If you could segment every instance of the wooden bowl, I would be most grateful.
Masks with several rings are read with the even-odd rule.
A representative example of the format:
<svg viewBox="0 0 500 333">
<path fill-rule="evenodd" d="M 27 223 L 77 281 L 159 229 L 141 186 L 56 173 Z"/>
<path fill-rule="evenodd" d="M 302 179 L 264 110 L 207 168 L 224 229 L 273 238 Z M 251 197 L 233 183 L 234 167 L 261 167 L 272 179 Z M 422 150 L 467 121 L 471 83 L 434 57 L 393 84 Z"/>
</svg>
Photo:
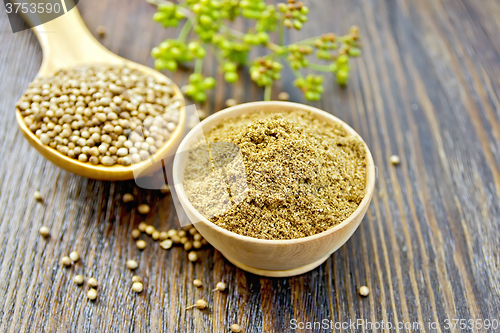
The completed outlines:
<svg viewBox="0 0 500 333">
<path fill-rule="evenodd" d="M 234 265 L 246 271 L 259 275 L 274 277 L 282 277 L 298 275 L 312 270 L 327 260 L 329 256 L 346 242 L 358 227 L 367 210 L 374 191 L 375 181 L 375 169 L 372 156 L 366 144 L 367 170 L 366 194 L 359 206 L 347 219 L 330 229 L 315 235 L 293 240 L 265 240 L 244 236 L 231 232 L 216 225 L 205 218 L 192 206 L 186 196 L 182 182 L 184 170 L 187 160 L 186 152 L 202 129 L 206 133 L 225 119 L 237 117 L 243 114 L 259 111 L 274 113 L 283 111 L 304 110 L 313 113 L 317 119 L 333 123 L 341 123 L 348 133 L 362 139 L 353 129 L 336 117 L 319 109 L 301 104 L 286 102 L 255 102 L 238 105 L 213 114 L 195 127 L 182 141 L 174 158 L 173 173 L 174 186 L 180 202 L 190 220 L 203 237 L 226 257 Z"/>
</svg>

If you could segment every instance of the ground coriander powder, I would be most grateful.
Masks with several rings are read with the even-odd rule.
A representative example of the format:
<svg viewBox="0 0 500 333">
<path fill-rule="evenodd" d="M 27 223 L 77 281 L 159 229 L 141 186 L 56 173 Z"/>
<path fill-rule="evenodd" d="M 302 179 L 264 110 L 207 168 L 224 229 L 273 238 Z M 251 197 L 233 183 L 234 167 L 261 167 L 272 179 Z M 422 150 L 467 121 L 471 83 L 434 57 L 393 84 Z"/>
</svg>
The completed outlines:
<svg viewBox="0 0 500 333">
<path fill-rule="evenodd" d="M 366 192 L 366 147 L 363 141 L 347 132 L 341 123 L 333 124 L 318 120 L 309 112 L 298 110 L 290 112 L 272 113 L 257 112 L 224 121 L 206 134 L 207 144 L 196 147 L 190 152 L 184 175 L 184 187 L 188 198 L 195 208 L 216 225 L 235 233 L 260 239 L 277 240 L 295 239 L 317 234 L 335 226 L 350 216 L 360 204 Z M 234 180 L 241 176 L 241 172 L 232 172 L 231 165 L 237 165 L 235 155 L 242 158 L 245 188 L 244 197 L 234 184 Z M 228 185 L 216 187 L 213 181 L 221 176 Z M 233 144 L 221 149 L 223 143 Z M 223 157 L 216 160 L 214 156 Z"/>
</svg>

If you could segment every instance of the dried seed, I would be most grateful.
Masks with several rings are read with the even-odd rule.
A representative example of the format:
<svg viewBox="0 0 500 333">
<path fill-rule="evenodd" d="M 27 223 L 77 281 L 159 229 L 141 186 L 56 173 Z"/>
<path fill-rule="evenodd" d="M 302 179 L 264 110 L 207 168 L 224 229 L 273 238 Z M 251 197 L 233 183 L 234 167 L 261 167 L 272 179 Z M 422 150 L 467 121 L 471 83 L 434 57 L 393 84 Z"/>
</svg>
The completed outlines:
<svg viewBox="0 0 500 333">
<path fill-rule="evenodd" d="M 152 234 L 151 237 L 152 235 L 153 240 L 158 240 L 160 237 L 160 232 L 159 232 L 155 230 Z"/>
<path fill-rule="evenodd" d="M 198 260 L 198 256 L 196 252 L 194 251 L 190 251 L 192 252 L 189 252 L 188 256 L 188 260 L 192 262 L 196 262 Z"/>
<path fill-rule="evenodd" d="M 80 285 L 84 283 L 84 277 L 81 275 L 76 275 L 74 278 L 74 282 L 78 285 Z"/>
<path fill-rule="evenodd" d="M 180 238 L 181 236 L 181 238 L 186 236 L 186 231 L 184 230 L 179 230 L 177 234 Z"/>
<path fill-rule="evenodd" d="M 90 287 L 95 288 L 98 286 L 98 282 L 95 278 L 91 277 L 92 278 L 89 278 L 87 282 Z"/>
<path fill-rule="evenodd" d="M 282 101 L 288 101 L 290 97 L 288 93 L 286 92 L 280 92 L 278 95 L 278 99 Z"/>
<path fill-rule="evenodd" d="M 91 288 L 87 293 L 87 298 L 90 300 L 95 300 L 97 297 L 97 291 L 95 289 Z"/>
<path fill-rule="evenodd" d="M 122 198 L 122 201 L 125 203 L 131 202 L 135 200 L 134 196 L 133 195 L 129 193 L 125 193 Z"/>
<path fill-rule="evenodd" d="M 194 235 L 198 232 L 196 228 L 195 227 L 191 227 L 189 230 L 190 235 Z"/>
<path fill-rule="evenodd" d="M 400 159 L 399 156 L 395 155 L 393 155 L 390 157 L 390 161 L 393 165 L 397 165 L 400 163 Z"/>
<path fill-rule="evenodd" d="M 77 262 L 78 261 L 80 257 L 78 252 L 76 251 L 74 251 L 69 254 L 69 258 L 74 262 Z"/>
<path fill-rule="evenodd" d="M 232 324 L 230 327 L 231 332 L 237 333 L 241 332 L 241 327 L 237 324 Z"/>
<path fill-rule="evenodd" d="M 221 292 L 225 290 L 226 288 L 226 284 L 223 282 L 219 282 L 216 284 L 216 288 L 212 291 L 221 291 Z"/>
<path fill-rule="evenodd" d="M 198 299 L 195 304 L 186 308 L 187 309 L 189 309 L 195 307 L 201 310 L 205 309 L 206 308 L 208 304 L 205 300 L 201 299 Z"/>
<path fill-rule="evenodd" d="M 202 243 L 199 241 L 194 241 L 192 244 L 192 246 L 196 249 L 200 249 L 202 247 Z"/>
<path fill-rule="evenodd" d="M 203 284 L 201 280 L 197 279 L 195 279 L 194 281 L 193 279 L 193 284 L 196 288 L 200 288 Z"/>
<path fill-rule="evenodd" d="M 225 103 L 227 107 L 231 107 L 237 105 L 237 101 L 235 99 L 231 98 L 229 99 L 227 99 Z"/>
<path fill-rule="evenodd" d="M 368 287 L 366 286 L 361 286 L 359 289 L 359 294 L 364 297 L 368 296 L 370 291 Z"/>
<path fill-rule="evenodd" d="M 96 29 L 96 34 L 100 37 L 102 38 L 103 37 L 106 35 L 106 30 L 104 26 L 98 26 Z"/>
<path fill-rule="evenodd" d="M 35 191 L 34 194 L 34 199 L 39 202 L 42 202 L 43 200 L 41 193 L 39 191 Z"/>
<path fill-rule="evenodd" d="M 63 256 L 61 260 L 61 264 L 66 267 L 67 267 L 71 266 L 72 262 L 70 258 L 67 256 Z"/>
<path fill-rule="evenodd" d="M 191 242 L 188 242 L 184 243 L 184 250 L 187 251 L 191 250 L 193 247 L 193 243 Z"/>
<path fill-rule="evenodd" d="M 178 235 L 175 235 L 171 237 L 172 242 L 176 244 L 180 243 L 181 239 Z"/>
<path fill-rule="evenodd" d="M 44 226 L 42 226 L 39 230 L 40 235 L 45 238 L 49 236 L 50 235 L 50 231 L 48 227 Z"/>
<path fill-rule="evenodd" d="M 164 240 L 164 241 L 160 243 L 160 247 L 166 250 L 171 248 L 173 244 L 172 240 L 168 239 Z"/>
<path fill-rule="evenodd" d="M 140 223 L 139 223 L 138 227 L 139 231 L 144 232 L 145 232 L 148 225 L 146 223 L 142 222 Z"/>
<path fill-rule="evenodd" d="M 138 206 L 138 212 L 141 214 L 145 215 L 149 213 L 150 211 L 150 206 L 146 204 L 142 204 Z"/>
<path fill-rule="evenodd" d="M 142 282 L 142 279 L 138 276 L 134 275 L 132 278 L 132 282 Z"/>
<path fill-rule="evenodd" d="M 168 237 L 168 233 L 164 231 L 162 232 L 160 232 L 159 239 L 161 241 L 163 241 L 167 239 Z"/>
<path fill-rule="evenodd" d="M 196 241 L 201 241 L 202 237 L 201 234 L 197 233 L 193 235 L 193 239 Z"/>
<path fill-rule="evenodd" d="M 140 237 L 141 233 L 141 231 L 137 229 L 133 229 L 131 233 L 132 238 L 136 239 Z"/>
<path fill-rule="evenodd" d="M 143 240 L 138 240 L 136 243 L 137 248 L 140 250 L 144 250 L 146 246 L 146 242 Z"/>
<path fill-rule="evenodd" d="M 138 263 L 134 260 L 128 260 L 126 263 L 127 268 L 131 269 L 129 270 L 134 270 L 138 267 Z"/>
<path fill-rule="evenodd" d="M 168 184 L 163 184 L 160 189 L 161 193 L 165 194 L 170 193 L 170 188 Z"/>
<path fill-rule="evenodd" d="M 134 282 L 132 286 L 133 291 L 137 293 L 139 293 L 143 291 L 143 284 L 140 282 Z"/>
<path fill-rule="evenodd" d="M 180 243 L 182 244 L 186 244 L 188 242 L 188 238 L 186 237 L 180 237 Z"/>
<path fill-rule="evenodd" d="M 146 234 L 151 235 L 152 235 L 155 230 L 154 226 L 148 225 L 146 228 Z"/>
<path fill-rule="evenodd" d="M 172 237 L 177 235 L 177 230 L 173 229 L 170 229 L 168 232 L 168 237 Z"/>
</svg>

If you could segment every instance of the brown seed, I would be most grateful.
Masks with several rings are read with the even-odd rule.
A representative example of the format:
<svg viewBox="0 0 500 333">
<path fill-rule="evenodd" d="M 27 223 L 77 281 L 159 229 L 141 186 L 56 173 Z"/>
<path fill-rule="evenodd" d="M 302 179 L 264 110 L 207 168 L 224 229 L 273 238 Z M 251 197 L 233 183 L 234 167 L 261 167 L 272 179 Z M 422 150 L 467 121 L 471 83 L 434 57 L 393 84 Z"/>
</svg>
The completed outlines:
<svg viewBox="0 0 500 333">
<path fill-rule="evenodd" d="M 132 278 L 132 282 L 142 282 L 142 279 L 138 276 L 134 275 Z"/>
<path fill-rule="evenodd" d="M 189 309 L 195 307 L 201 310 L 205 309 L 206 308 L 208 304 L 205 300 L 201 299 L 198 299 L 195 304 L 186 308 L 187 309 Z"/>
<path fill-rule="evenodd" d="M 90 300 L 95 300 L 97 297 L 97 291 L 95 289 L 91 288 L 87 293 L 87 298 Z"/>
<path fill-rule="evenodd" d="M 288 101 L 290 97 L 288 93 L 286 92 L 280 92 L 278 95 L 278 99 L 282 101 Z"/>
<path fill-rule="evenodd" d="M 186 236 L 186 231 L 184 230 L 179 230 L 177 234 L 180 238 L 181 236 L 181 238 Z"/>
<path fill-rule="evenodd" d="M 145 230 L 148 235 L 152 235 L 155 230 L 154 226 L 149 225 L 145 228 L 147 229 Z"/>
<path fill-rule="evenodd" d="M 226 288 L 226 284 L 223 282 L 219 282 L 216 284 L 216 288 L 212 291 L 221 291 L 221 292 L 225 290 Z"/>
<path fill-rule="evenodd" d="M 149 213 L 150 211 L 150 206 L 146 204 L 142 204 L 138 206 L 138 212 L 141 214 L 145 215 Z"/>
<path fill-rule="evenodd" d="M 39 191 L 35 191 L 34 194 L 34 199 L 39 202 L 42 202 L 43 200 L 41 193 Z"/>
<path fill-rule="evenodd" d="M 131 202 L 135 200 L 134 196 L 133 195 L 129 193 L 125 193 L 122 198 L 122 201 L 125 203 Z"/>
<path fill-rule="evenodd" d="M 172 240 L 168 239 L 164 240 L 164 241 L 160 243 L 160 247 L 166 250 L 171 248 L 173 243 Z"/>
<path fill-rule="evenodd" d="M 189 230 L 190 235 L 193 235 L 197 233 L 197 229 L 195 227 L 191 227 Z"/>
<path fill-rule="evenodd" d="M 361 286 L 359 289 L 359 294 L 364 297 L 368 296 L 370 291 L 368 287 L 366 286 Z"/>
<path fill-rule="evenodd" d="M 106 30 L 104 26 L 98 26 L 96 29 L 96 34 L 100 37 L 102 38 L 103 37 L 106 35 Z"/>
<path fill-rule="evenodd" d="M 190 251 L 192 252 L 189 252 L 188 256 L 188 260 L 192 262 L 196 262 L 198 260 L 198 256 L 196 252 L 194 251 Z"/>
<path fill-rule="evenodd" d="M 208 245 L 208 241 L 206 239 L 202 239 L 201 242 L 202 245 L 204 246 Z"/>
<path fill-rule="evenodd" d="M 193 239 L 196 241 L 201 241 L 202 237 L 201 234 L 197 233 L 193 235 Z"/>
<path fill-rule="evenodd" d="M 78 261 L 80 257 L 78 252 L 76 251 L 72 251 L 74 252 L 71 252 L 69 256 L 70 258 L 73 262 L 77 262 Z"/>
<path fill-rule="evenodd" d="M 180 243 L 181 239 L 178 235 L 175 235 L 171 237 L 172 242 L 176 244 Z"/>
<path fill-rule="evenodd" d="M 160 232 L 159 239 L 161 241 L 163 241 L 167 239 L 168 237 L 168 233 L 164 231 L 162 232 Z"/>
<path fill-rule="evenodd" d="M 39 230 L 40 235 L 45 238 L 49 236 L 50 235 L 50 231 L 48 227 L 44 226 L 42 226 Z"/>
<path fill-rule="evenodd" d="M 195 279 L 194 281 L 193 279 L 193 284 L 196 288 L 200 288 L 203 284 L 201 280 L 197 279 Z"/>
<path fill-rule="evenodd" d="M 142 223 L 139 223 L 138 227 L 139 231 L 144 232 L 145 232 L 148 225 L 144 222 L 140 222 Z"/>
<path fill-rule="evenodd" d="M 170 238 L 173 237 L 175 235 L 177 235 L 177 230 L 173 229 L 171 229 L 168 231 L 168 235 Z"/>
<path fill-rule="evenodd" d="M 72 262 L 70 258 L 67 256 L 63 256 L 61 260 L 61 264 L 66 267 L 67 267 L 71 266 Z"/>
<path fill-rule="evenodd" d="M 87 282 L 90 287 L 95 288 L 98 286 L 98 281 L 94 278 L 92 277 L 88 279 L 88 282 Z"/>
<path fill-rule="evenodd" d="M 133 291 L 137 293 L 139 293 L 143 291 L 143 284 L 140 282 L 134 282 L 132 286 Z"/>
<path fill-rule="evenodd" d="M 196 249 L 200 249 L 202 247 L 202 243 L 199 241 L 194 241 L 192 244 L 192 246 Z"/>
<path fill-rule="evenodd" d="M 138 267 L 138 263 L 134 260 L 128 260 L 126 263 L 127 268 L 131 269 L 129 270 L 134 270 Z"/>
<path fill-rule="evenodd" d="M 161 193 L 165 194 L 170 193 L 170 188 L 168 184 L 163 184 L 160 189 Z"/>
<path fill-rule="evenodd" d="M 160 232 L 159 232 L 155 230 L 152 234 L 151 237 L 152 235 L 153 240 L 158 240 L 160 237 Z"/>
<path fill-rule="evenodd" d="M 237 333 L 241 332 L 241 327 L 237 324 L 232 324 L 230 327 L 231 332 Z"/>
<path fill-rule="evenodd" d="M 191 242 L 188 242 L 184 243 L 184 250 L 187 251 L 191 250 L 193 247 L 193 243 Z"/>
<path fill-rule="evenodd" d="M 133 229 L 131 233 L 132 238 L 136 239 L 140 237 L 141 233 L 141 231 L 137 229 Z"/>
<path fill-rule="evenodd" d="M 74 278 L 74 282 L 78 285 L 80 285 L 84 283 L 84 277 L 81 275 L 76 275 Z"/>
<path fill-rule="evenodd" d="M 137 248 L 140 250 L 144 250 L 146 246 L 146 242 L 143 240 L 138 240 L 136 243 Z"/>
<path fill-rule="evenodd" d="M 390 161 L 393 165 L 397 165 L 400 163 L 400 159 L 399 156 L 395 155 L 393 155 L 390 157 Z"/>
</svg>

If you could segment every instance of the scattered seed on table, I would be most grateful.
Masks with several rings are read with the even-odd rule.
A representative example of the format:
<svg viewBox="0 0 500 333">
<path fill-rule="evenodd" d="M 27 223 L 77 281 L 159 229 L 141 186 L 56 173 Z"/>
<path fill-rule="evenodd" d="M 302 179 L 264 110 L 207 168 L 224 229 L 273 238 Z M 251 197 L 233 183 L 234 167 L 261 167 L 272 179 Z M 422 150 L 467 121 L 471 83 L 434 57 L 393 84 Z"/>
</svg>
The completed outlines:
<svg viewBox="0 0 500 333">
<path fill-rule="evenodd" d="M 134 270 L 138 267 L 138 263 L 134 260 L 128 260 L 126 263 L 127 268 L 131 269 L 129 270 Z"/>
<path fill-rule="evenodd" d="M 202 239 L 201 242 L 202 245 L 204 246 L 208 245 L 208 241 L 206 239 Z"/>
<path fill-rule="evenodd" d="M 128 203 L 134 201 L 134 197 L 133 195 L 129 193 L 125 193 L 122 198 L 122 200 L 124 203 Z"/>
<path fill-rule="evenodd" d="M 140 282 L 134 282 L 132 286 L 133 291 L 137 293 L 139 293 L 143 291 L 143 284 Z"/>
<path fill-rule="evenodd" d="M 223 282 L 219 282 L 216 284 L 216 288 L 212 291 L 221 291 L 221 292 L 225 290 L 226 288 L 226 284 Z"/>
<path fill-rule="evenodd" d="M 70 258 L 67 256 L 63 256 L 61 260 L 61 264 L 66 267 L 67 267 L 71 266 L 72 262 Z"/>
<path fill-rule="evenodd" d="M 201 310 L 205 309 L 206 308 L 208 304 L 205 300 L 201 299 L 198 299 L 195 304 L 188 307 L 185 309 L 189 309 L 195 307 Z"/>
<path fill-rule="evenodd" d="M 192 244 L 195 249 L 200 249 L 202 247 L 202 243 L 199 241 L 194 241 Z"/>
<path fill-rule="evenodd" d="M 194 281 L 193 279 L 193 284 L 196 288 L 200 288 L 203 284 L 201 280 L 197 279 L 195 279 Z"/>
<path fill-rule="evenodd" d="M 187 251 L 191 250 L 193 247 L 193 243 L 188 241 L 189 242 L 184 243 L 184 250 Z"/>
<path fill-rule="evenodd" d="M 192 262 L 196 262 L 198 260 L 198 256 L 196 252 L 194 251 L 190 251 L 192 252 L 189 252 L 188 256 L 188 260 Z"/>
<path fill-rule="evenodd" d="M 45 238 L 49 236 L 50 235 L 50 231 L 48 227 L 44 226 L 42 226 L 39 230 L 40 235 Z"/>
<path fill-rule="evenodd" d="M 141 214 L 145 215 L 149 213 L 150 211 L 150 206 L 146 204 L 142 204 L 138 206 L 138 212 Z"/>
<path fill-rule="evenodd" d="M 94 278 L 92 277 L 88 279 L 88 282 L 87 282 L 90 287 L 95 288 L 98 286 L 98 281 Z"/>
<path fill-rule="evenodd" d="M 359 294 L 364 297 L 368 296 L 370 291 L 368 287 L 366 286 L 361 286 L 359 289 Z"/>
<path fill-rule="evenodd" d="M 176 244 L 180 243 L 181 239 L 178 235 L 173 235 L 175 236 L 171 236 L 171 238 L 172 242 Z"/>
<path fill-rule="evenodd" d="M 190 235 L 194 235 L 198 232 L 196 228 L 195 227 L 191 227 L 189 230 Z"/>
<path fill-rule="evenodd" d="M 188 238 L 186 237 L 180 237 L 180 243 L 182 244 L 186 244 L 188 242 Z"/>
<path fill-rule="evenodd" d="M 160 247 L 166 250 L 171 248 L 173 244 L 172 240 L 168 239 L 164 240 L 164 241 L 160 243 Z"/>
<path fill-rule="evenodd" d="M 280 92 L 278 95 L 278 99 L 282 101 L 288 101 L 290 97 L 288 93 L 286 92 Z"/>
<path fill-rule="evenodd" d="M 168 184 L 163 184 L 160 189 L 161 193 L 165 194 L 170 193 L 170 188 Z"/>
<path fill-rule="evenodd" d="M 80 285 L 84 283 L 84 277 L 81 275 L 76 275 L 74 278 L 74 282 L 78 285 Z"/>
<path fill-rule="evenodd" d="M 154 226 L 148 225 L 146 228 L 146 234 L 151 235 L 152 235 L 155 230 Z"/>
<path fill-rule="evenodd" d="M 158 240 L 160 237 L 160 232 L 155 230 L 152 234 L 151 237 L 152 235 L 153 240 Z"/>
<path fill-rule="evenodd" d="M 170 238 L 177 235 L 177 230 L 173 229 L 170 229 L 167 233 Z"/>
<path fill-rule="evenodd" d="M 41 193 L 39 191 L 35 191 L 34 194 L 34 199 L 39 202 L 43 201 L 43 199 Z"/>
<path fill-rule="evenodd" d="M 179 230 L 177 234 L 179 237 L 185 237 L 186 235 L 186 231 L 184 230 Z"/>
<path fill-rule="evenodd" d="M 399 156 L 395 155 L 393 155 L 390 157 L 390 161 L 393 165 L 397 165 L 400 163 L 400 159 Z"/>
<path fill-rule="evenodd" d="M 100 37 L 102 38 L 103 37 L 106 35 L 106 30 L 104 26 L 98 26 L 96 29 L 96 34 Z"/>
<path fill-rule="evenodd" d="M 73 251 L 69 254 L 69 259 L 70 257 L 71 261 L 76 262 L 78 261 L 80 257 L 78 252 L 77 251 Z"/>
<path fill-rule="evenodd" d="M 163 241 L 167 239 L 168 237 L 168 233 L 164 231 L 162 232 L 160 232 L 159 239 L 161 241 Z"/>
<path fill-rule="evenodd" d="M 132 238 L 136 239 L 140 237 L 141 233 L 141 231 L 137 229 L 133 229 L 131 233 Z"/>
<path fill-rule="evenodd" d="M 136 243 L 137 248 L 140 250 L 141 250 L 145 249 L 146 245 L 146 242 L 143 240 L 138 240 Z"/>
<path fill-rule="evenodd" d="M 134 275 L 132 278 L 132 282 L 142 282 L 142 279 L 138 276 Z"/>
<path fill-rule="evenodd" d="M 225 103 L 227 107 L 231 107 L 237 105 L 237 101 L 235 99 L 231 98 L 229 99 L 227 99 Z"/>
<path fill-rule="evenodd" d="M 202 237 L 201 234 L 197 233 L 193 235 L 193 239 L 196 241 L 201 241 Z"/>
<path fill-rule="evenodd" d="M 237 324 L 232 324 L 230 327 L 231 332 L 237 333 L 241 332 L 241 327 Z"/>
<path fill-rule="evenodd" d="M 90 300 L 95 300 L 97 297 L 97 291 L 95 289 L 91 288 L 87 293 L 87 298 Z"/>
<path fill-rule="evenodd" d="M 145 232 L 148 225 L 144 222 L 140 222 L 142 223 L 139 223 L 138 227 L 139 231 L 144 232 Z"/>
</svg>

